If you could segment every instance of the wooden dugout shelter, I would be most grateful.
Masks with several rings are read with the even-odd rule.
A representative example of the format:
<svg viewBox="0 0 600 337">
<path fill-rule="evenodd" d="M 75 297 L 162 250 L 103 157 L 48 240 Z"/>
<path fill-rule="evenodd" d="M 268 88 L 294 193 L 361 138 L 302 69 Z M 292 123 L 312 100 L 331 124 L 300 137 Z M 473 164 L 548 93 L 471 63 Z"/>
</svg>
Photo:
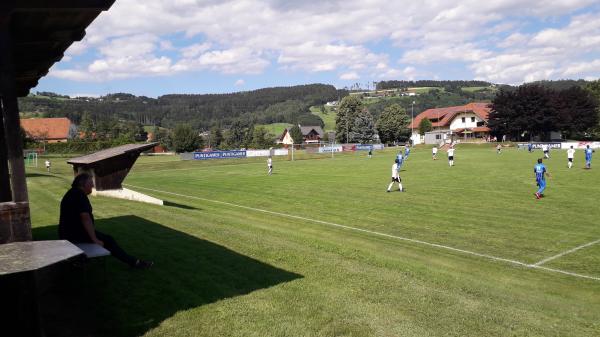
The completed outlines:
<svg viewBox="0 0 600 337">
<path fill-rule="evenodd" d="M 133 165 L 141 153 L 152 148 L 159 143 L 150 143 L 148 144 L 128 144 L 100 151 L 84 156 L 72 159 L 66 162 L 73 165 L 74 175 L 84 172 L 91 174 L 94 180 L 95 189 L 98 191 L 122 189 L 122 183 Z"/>
<path fill-rule="evenodd" d="M 101 12 L 109 9 L 115 0 L 1 0 L 0 5 L 0 189 L 0 244 L 10 242 L 32 240 L 29 205 L 23 156 L 23 147 L 20 131 L 19 111 L 17 98 L 28 95 L 30 89 L 37 86 L 39 79 L 47 74 L 52 65 L 61 60 L 66 50 L 73 42 L 82 40 L 85 35 L 85 30 Z"/>
</svg>

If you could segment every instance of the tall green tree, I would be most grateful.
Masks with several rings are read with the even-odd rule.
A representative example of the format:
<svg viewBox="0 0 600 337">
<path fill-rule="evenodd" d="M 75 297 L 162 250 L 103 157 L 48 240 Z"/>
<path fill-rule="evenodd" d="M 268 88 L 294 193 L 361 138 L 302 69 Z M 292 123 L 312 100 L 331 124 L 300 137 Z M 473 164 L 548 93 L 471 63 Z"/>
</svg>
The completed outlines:
<svg viewBox="0 0 600 337">
<path fill-rule="evenodd" d="M 363 107 L 361 99 L 355 95 L 353 96 L 347 96 L 343 98 L 339 105 L 336 117 L 336 124 L 335 128 L 336 134 L 336 138 L 338 142 L 345 143 L 349 142 L 348 137 L 354 126 L 354 121 L 358 115 L 363 109 Z"/>
<path fill-rule="evenodd" d="M 185 152 L 190 152 L 200 148 L 202 145 L 202 138 L 198 134 L 198 132 L 192 129 L 190 125 L 184 124 L 180 124 L 175 127 L 172 134 L 172 142 L 173 150 L 178 153 Z"/>
<path fill-rule="evenodd" d="M 221 130 L 219 126 L 213 126 L 210 131 L 209 138 L 210 136 L 210 147 L 215 148 L 219 148 L 221 144 L 223 141 L 223 135 Z"/>
<path fill-rule="evenodd" d="M 302 144 L 304 139 L 300 128 L 298 125 L 294 125 L 293 127 L 289 129 L 290 136 L 291 136 L 294 142 L 294 144 Z"/>
<path fill-rule="evenodd" d="M 245 148 L 249 148 L 253 147 L 253 141 L 254 133 L 255 129 L 254 124 L 250 124 L 245 130 L 244 135 L 244 141 L 243 143 Z"/>
<path fill-rule="evenodd" d="M 261 126 L 254 129 L 252 140 L 252 147 L 259 149 L 267 149 L 273 146 L 274 142 L 273 140 L 274 136 L 268 132 L 269 131 L 265 128 Z"/>
<path fill-rule="evenodd" d="M 586 85 L 586 90 L 588 90 L 595 99 L 595 100 L 597 104 L 596 114 L 598 117 L 599 121 L 590 131 L 591 135 L 596 139 L 600 139 L 600 80 L 595 80 L 597 81 L 593 81 Z"/>
<path fill-rule="evenodd" d="M 383 112 L 377 122 L 376 127 L 380 139 L 382 143 L 403 142 L 410 137 L 410 129 L 409 131 L 410 118 L 403 107 L 398 104 L 393 104 L 384 108 Z"/>
<path fill-rule="evenodd" d="M 159 126 L 155 126 L 153 130 L 153 141 L 159 143 L 159 145 L 163 146 L 168 147 L 169 143 L 169 135 L 167 130 L 165 129 L 160 128 Z"/>
<path fill-rule="evenodd" d="M 425 133 L 431 131 L 433 127 L 431 121 L 427 118 L 423 118 L 420 122 L 418 128 L 419 128 L 419 132 L 421 135 L 425 135 Z"/>
<path fill-rule="evenodd" d="M 237 119 L 231 126 L 228 132 L 227 139 L 227 147 L 231 149 L 237 149 L 241 148 L 244 143 L 245 139 L 246 131 L 244 126 L 242 122 Z"/>
<path fill-rule="evenodd" d="M 94 122 L 89 112 L 84 112 L 82 116 L 81 121 L 79 127 L 79 129 L 82 134 L 84 139 L 89 140 L 93 138 L 95 131 L 96 133 Z"/>
<path fill-rule="evenodd" d="M 598 110 L 598 102 L 591 92 L 578 86 L 573 86 L 563 90 L 558 93 L 556 105 L 558 114 L 556 124 L 557 128 L 565 133 L 566 137 L 578 138 L 585 137 L 597 126 L 599 121 Z"/>
<path fill-rule="evenodd" d="M 354 124 L 352 130 L 349 135 L 350 137 L 349 141 L 364 144 L 372 142 L 375 134 L 374 123 L 372 116 L 367 109 L 363 109 L 356 117 L 354 120 Z"/>
<path fill-rule="evenodd" d="M 505 135 L 509 135 L 511 139 L 520 139 L 523 134 L 527 140 L 533 136 L 541 136 L 544 140 L 548 138 L 550 131 L 559 131 L 558 122 L 557 93 L 553 90 L 537 84 L 529 84 L 518 87 L 515 91 L 503 90 L 500 91 L 492 103 L 492 110 L 489 115 L 488 120 L 488 124 L 492 131 L 491 132 L 498 137 Z"/>
</svg>

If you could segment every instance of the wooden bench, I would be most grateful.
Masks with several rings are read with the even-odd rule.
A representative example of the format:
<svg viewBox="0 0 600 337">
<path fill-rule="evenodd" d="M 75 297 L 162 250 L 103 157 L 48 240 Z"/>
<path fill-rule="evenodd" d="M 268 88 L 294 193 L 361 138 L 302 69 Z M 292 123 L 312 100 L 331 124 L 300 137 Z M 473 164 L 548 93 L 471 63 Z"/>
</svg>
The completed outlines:
<svg viewBox="0 0 600 337">
<path fill-rule="evenodd" d="M 88 259 L 110 255 L 110 252 L 103 247 L 97 244 L 91 243 L 76 243 L 75 246 L 76 246 L 83 251 L 85 255 Z"/>
</svg>

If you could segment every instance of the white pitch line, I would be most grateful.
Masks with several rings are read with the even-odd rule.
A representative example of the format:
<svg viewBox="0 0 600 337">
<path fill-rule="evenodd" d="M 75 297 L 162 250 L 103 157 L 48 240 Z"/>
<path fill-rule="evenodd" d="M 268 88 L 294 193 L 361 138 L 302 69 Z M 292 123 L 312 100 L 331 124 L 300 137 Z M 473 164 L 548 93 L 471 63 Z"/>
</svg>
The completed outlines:
<svg viewBox="0 0 600 337">
<path fill-rule="evenodd" d="M 536 263 L 532 264 L 532 266 L 537 267 L 548 262 L 579 250 L 593 245 L 599 243 L 600 243 L 600 239 L 595 241 L 576 247 L 572 249 L 553 256 L 547 258 L 540 261 Z"/>
<path fill-rule="evenodd" d="M 495 261 L 503 262 L 528 268 L 539 269 L 581 278 L 590 279 L 600 281 L 600 277 L 596 277 L 574 273 L 570 272 L 541 266 L 534 264 L 530 264 L 519 261 L 503 258 L 452 247 L 404 237 L 353 227 L 314 219 L 256 208 L 235 204 L 227 202 L 209 199 L 149 188 L 127 184 L 122 184 L 125 186 L 141 189 L 193 199 L 216 203 L 249 210 L 291 218 L 317 223 L 323 224 L 335 227 L 367 233 L 379 236 L 391 238 L 443 249 L 453 251 L 484 258 Z"/>
</svg>

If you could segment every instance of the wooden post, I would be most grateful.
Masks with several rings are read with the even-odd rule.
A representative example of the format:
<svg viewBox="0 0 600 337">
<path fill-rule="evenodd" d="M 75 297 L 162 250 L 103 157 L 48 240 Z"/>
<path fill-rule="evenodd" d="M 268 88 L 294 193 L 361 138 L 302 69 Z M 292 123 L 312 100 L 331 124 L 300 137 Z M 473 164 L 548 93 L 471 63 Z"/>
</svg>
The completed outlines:
<svg viewBox="0 0 600 337">
<path fill-rule="evenodd" d="M 4 143 L 7 149 L 6 153 L 11 173 L 10 177 L 12 197 L 12 203 L 0 203 L 0 206 L 4 205 L 8 206 L 5 212 L 0 212 L 0 233 L 4 233 L 1 239 L 8 242 L 19 241 L 28 241 L 32 239 L 30 216 L 25 170 L 21 137 L 15 73 L 15 66 L 12 59 L 12 45 L 10 27 L 10 15 L 2 13 L 0 17 L 0 87 L 1 107 L 4 125 Z M 5 238 L 4 234 L 9 234 Z"/>
<path fill-rule="evenodd" d="M 18 202 L 28 202 L 28 197 L 26 183 L 24 162 L 23 157 L 22 141 L 20 133 L 20 126 L 18 105 L 16 93 L 15 73 L 14 64 L 12 61 L 12 49 L 9 24 L 8 19 L 4 18 L 0 20 L 0 94 L 2 97 L 2 103 L 4 119 L 5 136 L 7 151 L 11 173 L 13 201 Z"/>
<path fill-rule="evenodd" d="M 8 159 L 5 136 L 4 127 L 4 121 L 2 109 L 1 98 L 0 100 L 0 203 L 10 201 L 12 201 L 12 194 L 10 186 L 10 182 L 8 166 Z"/>
</svg>

